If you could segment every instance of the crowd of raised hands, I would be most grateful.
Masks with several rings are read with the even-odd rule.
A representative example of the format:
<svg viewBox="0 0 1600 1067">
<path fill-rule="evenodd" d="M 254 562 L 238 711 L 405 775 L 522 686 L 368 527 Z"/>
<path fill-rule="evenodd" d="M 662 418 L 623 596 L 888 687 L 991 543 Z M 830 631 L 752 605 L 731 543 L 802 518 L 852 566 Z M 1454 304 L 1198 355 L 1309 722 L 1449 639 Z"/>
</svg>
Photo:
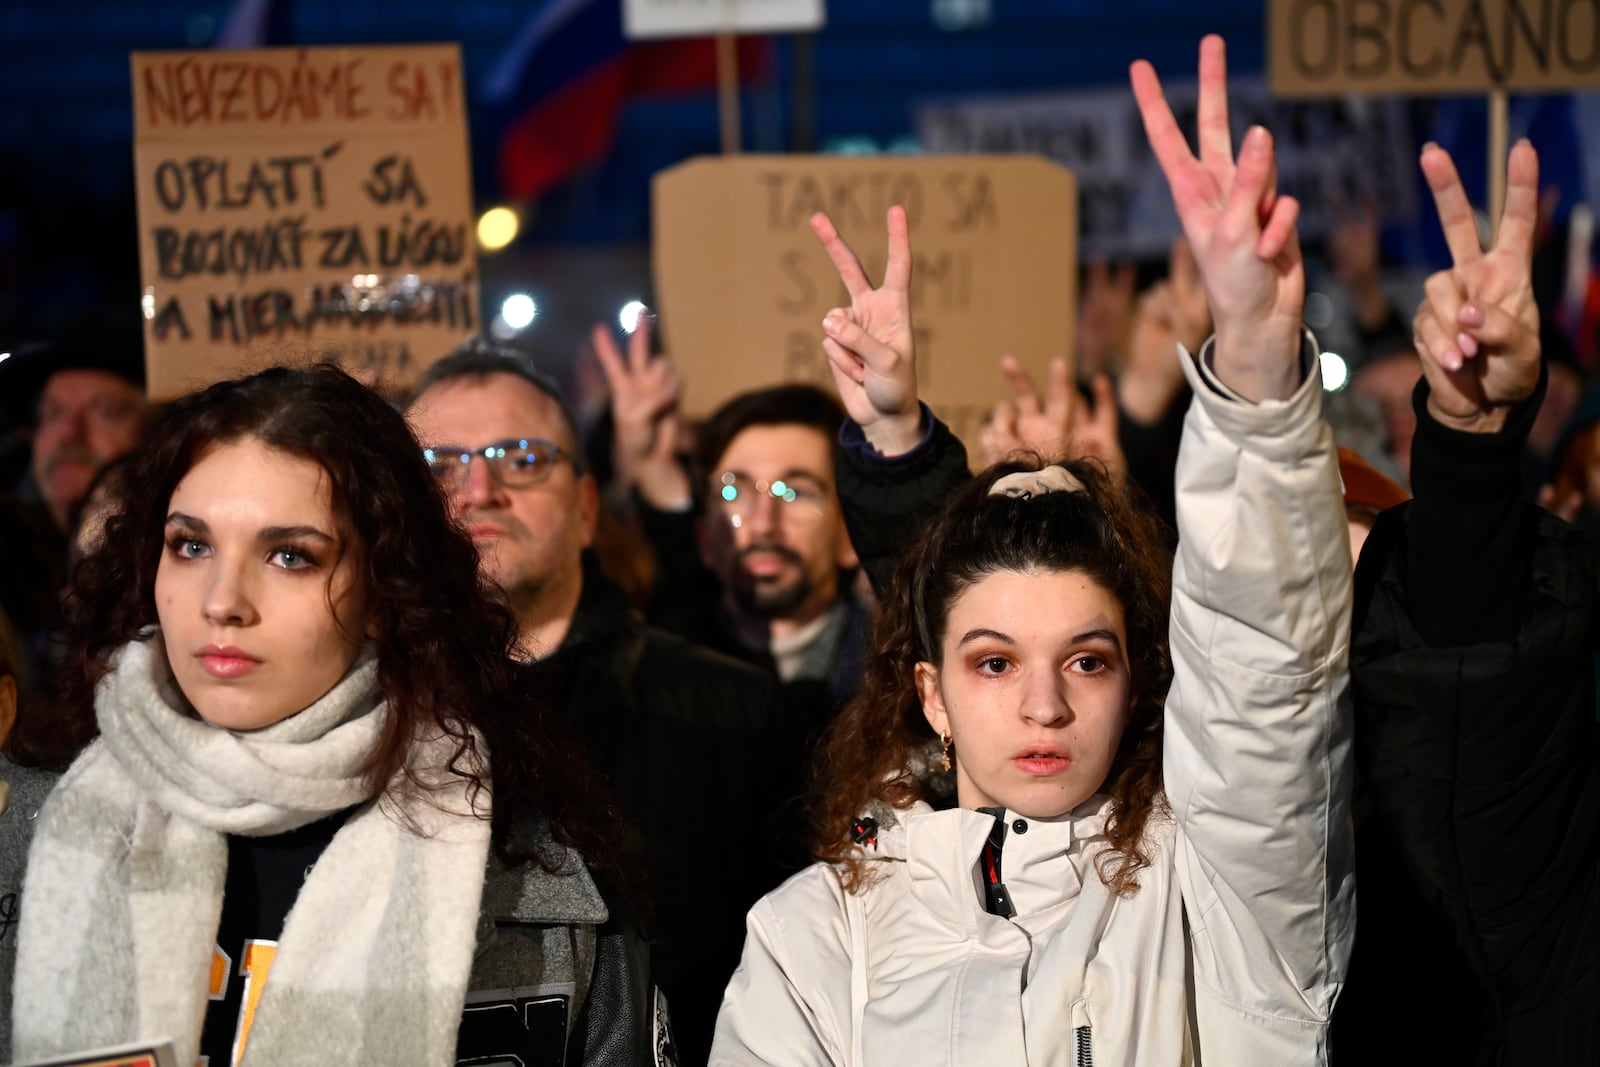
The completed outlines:
<svg viewBox="0 0 1600 1067">
<path fill-rule="evenodd" d="M 1011 353 L 968 353 L 970 360 L 992 360 L 1010 398 L 997 404 L 972 447 L 978 467 L 1013 459 L 1098 461 L 1118 487 L 1133 484 L 1155 497 L 1177 461 L 1177 435 L 1157 432 L 1183 413 L 1186 393 L 1201 381 L 1238 404 L 1288 408 L 1319 370 L 1315 340 L 1305 325 L 1306 267 L 1296 227 L 1299 204 L 1278 191 L 1272 135 L 1252 126 L 1236 144 L 1229 125 L 1224 44 L 1210 36 L 1200 46 L 1198 136 L 1191 148 L 1149 63 L 1134 62 L 1129 74 L 1150 143 L 1169 185 L 1184 237 L 1173 244 L 1164 276 L 1139 293 L 1132 268 L 1091 262 L 1085 271 L 1077 338 L 1077 378 L 1063 358 L 1050 359 L 1042 383 Z M 1425 394 L 1422 503 L 1411 543 L 1391 525 L 1370 571 L 1381 575 L 1438 547 L 1416 544 L 1421 529 L 1447 528 L 1455 509 L 1473 506 L 1442 490 L 1440 433 L 1503 438 L 1529 422 L 1542 386 L 1540 324 L 1530 269 L 1540 216 L 1537 156 L 1523 140 L 1510 151 L 1505 208 L 1486 249 L 1460 176 L 1448 152 L 1430 143 L 1419 158 L 1451 256 L 1451 266 L 1430 276 L 1409 332 Z M 842 405 L 872 450 L 888 461 L 912 452 L 928 441 L 930 419 L 918 397 L 911 294 L 912 240 L 904 210 L 893 206 L 885 217 L 886 267 L 876 282 L 825 214 L 813 215 L 810 226 L 838 272 L 848 302 L 824 315 L 820 340 Z M 1437 862 L 1417 836 L 1416 805 L 1425 803 L 1375 770 L 1373 802 L 1384 827 L 1359 833 L 1397 838 L 1400 857 L 1424 892 L 1451 899 L 1419 920 L 1387 894 L 1391 872 L 1361 866 L 1375 931 L 1356 951 L 1367 956 L 1353 1004 L 1371 1012 L 1372 990 L 1406 972 L 1402 948 L 1383 939 L 1438 922 L 1454 955 L 1432 963 L 1490 983 L 1504 976 L 1503 960 L 1477 944 L 1491 932 L 1451 894 L 1472 895 L 1470 863 Z M 604 333 L 594 339 L 614 396 L 616 463 L 648 501 L 662 507 L 688 500 L 689 487 L 669 459 L 682 434 L 678 378 L 639 331 L 623 356 Z M 1374 280 L 1378 245 L 1371 211 L 1352 212 L 1329 248 L 1336 273 L 1349 284 L 1359 328 L 1371 332 L 1388 316 Z M 1353 664 L 1359 717 L 1389 707 L 1384 670 L 1417 651 L 1359 609 L 1350 624 L 1368 652 Z M 1452 615 L 1459 625 L 1436 642 L 1443 649 L 1505 635 L 1493 625 L 1478 627 L 1472 602 L 1440 593 L 1419 564 L 1412 587 L 1396 578 L 1401 611 Z M 1526 1062 L 1529 1048 L 1587 1049 L 1586 1038 L 1543 1045 L 1510 1027 L 1465 1043 L 1506 1049 L 1507 1062 Z M 1485 587 L 1496 587 L 1493 611 L 1518 602 L 1516 566 L 1485 553 Z M 1387 767 L 1388 723 L 1404 720 L 1404 710 L 1368 729 L 1371 768 Z M 1508 504 L 1502 530 L 1485 534 L 1487 544 L 1528 517 Z M 1410 712 L 1433 724 L 1445 713 L 1425 700 Z M 1447 836 L 1461 826 L 1433 824 L 1425 833 Z M 1186 360 L 1200 361 L 1203 377 L 1185 375 Z M 1323 858 L 1337 868 L 1337 833 Z M 1493 1010 L 1512 1010 L 1517 996 L 1508 993 Z M 1570 771 L 1589 781 L 1592 759 Z M 1498 483 L 1484 497 L 1517 493 Z M 1371 1029 L 1350 1044 L 1367 1051 Z"/>
<path fill-rule="evenodd" d="M 1185 236 L 1173 242 L 1163 270 L 1141 288 L 1135 264 L 1091 260 L 1081 274 L 1073 363 L 1050 353 L 1041 382 L 1014 353 L 969 352 L 970 360 L 992 361 L 1004 393 L 970 446 L 985 465 L 1011 456 L 1094 457 L 1123 485 L 1131 479 L 1159 500 L 1177 454 L 1175 425 L 1186 405 L 1187 386 L 1175 352 L 1196 353 L 1213 334 L 1225 353 L 1259 350 L 1257 337 L 1230 335 L 1228 322 L 1250 320 L 1279 346 L 1301 322 L 1306 278 L 1294 226 L 1298 205 L 1277 193 L 1270 133 L 1248 130 L 1235 154 L 1228 123 L 1222 42 L 1210 37 L 1201 49 L 1200 77 L 1210 90 L 1198 119 L 1198 154 L 1191 151 L 1148 64 L 1135 64 L 1130 76 L 1153 148 L 1171 186 Z M 1420 158 L 1453 259 L 1453 267 L 1430 278 L 1414 323 L 1395 312 L 1379 284 L 1378 218 L 1372 205 L 1340 205 L 1342 219 L 1324 249 L 1332 274 L 1344 288 L 1354 333 L 1364 338 L 1371 363 L 1397 357 L 1406 367 L 1356 384 L 1357 407 L 1409 421 L 1409 385 L 1424 374 L 1436 391 L 1429 410 L 1454 421 L 1488 409 L 1486 428 L 1500 420 L 1504 404 L 1530 396 L 1536 372 L 1510 354 L 1540 343 L 1529 262 L 1542 218 L 1534 149 L 1522 141 L 1512 151 L 1504 227 L 1488 251 L 1478 250 L 1478 223 L 1449 153 L 1430 143 Z M 920 438 L 910 294 L 911 238 L 904 213 L 892 208 L 886 220 L 887 267 L 875 285 L 825 214 L 812 218 L 812 228 L 837 269 L 850 302 L 823 317 L 821 341 L 840 399 L 876 450 L 891 456 L 910 450 Z M 653 506 L 687 507 L 691 489 L 673 455 L 684 446 L 679 380 L 668 355 L 652 353 L 647 319 L 621 350 L 609 332 L 597 326 L 592 344 L 611 393 L 618 474 Z M 1384 438 L 1354 441 L 1384 472 L 1405 486 L 1410 430 L 1392 433 L 1394 454 L 1384 455 Z M 1568 483 L 1557 493 L 1554 473 L 1540 470 L 1541 501 L 1571 521 L 1589 504 L 1582 487 Z M 1239 367 L 1241 394 L 1253 399 L 1284 391 L 1285 382 L 1262 379 L 1266 367 Z M 1554 424 L 1540 442 L 1547 451 L 1577 396 L 1564 389 L 1543 416 Z M 1246 230 L 1257 240 L 1249 250 L 1240 241 Z M 1208 290 L 1223 278 L 1236 288 Z"/>
</svg>

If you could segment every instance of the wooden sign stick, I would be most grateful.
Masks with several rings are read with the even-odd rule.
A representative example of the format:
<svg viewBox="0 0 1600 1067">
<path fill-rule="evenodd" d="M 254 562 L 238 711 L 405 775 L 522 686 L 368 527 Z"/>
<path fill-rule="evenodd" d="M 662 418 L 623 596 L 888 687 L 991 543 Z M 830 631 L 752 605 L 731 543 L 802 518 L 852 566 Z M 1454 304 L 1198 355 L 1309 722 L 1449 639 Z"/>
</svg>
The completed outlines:
<svg viewBox="0 0 1600 1067">
<path fill-rule="evenodd" d="M 717 36 L 717 68 L 719 92 L 719 116 L 722 153 L 727 156 L 741 153 L 740 134 L 741 120 L 740 113 L 737 39 L 732 33 L 722 33 Z"/>
</svg>

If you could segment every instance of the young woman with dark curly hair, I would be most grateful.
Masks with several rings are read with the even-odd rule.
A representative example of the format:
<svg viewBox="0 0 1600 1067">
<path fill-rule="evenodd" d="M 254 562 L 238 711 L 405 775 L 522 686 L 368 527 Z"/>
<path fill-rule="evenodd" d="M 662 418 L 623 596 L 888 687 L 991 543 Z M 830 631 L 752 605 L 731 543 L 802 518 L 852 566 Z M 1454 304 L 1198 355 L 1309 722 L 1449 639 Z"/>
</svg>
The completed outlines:
<svg viewBox="0 0 1600 1067">
<path fill-rule="evenodd" d="M 170 1038 L 181 1062 L 263 1064 L 518 1062 L 637 1062 L 650 1058 L 641 963 L 627 934 L 606 926 L 607 907 L 579 854 L 591 857 L 603 881 L 616 849 L 606 800 L 571 748 L 549 734 L 539 709 L 518 703 L 510 658 L 513 622 L 480 586 L 474 549 L 454 525 L 401 415 L 337 368 L 273 369 L 180 399 L 132 457 L 100 545 L 77 568 L 70 607 L 71 654 L 54 738 L 34 739 L 33 756 L 83 748 L 41 810 L 29 852 L 12 1004 L 14 1053 L 20 1060 Z"/>
<path fill-rule="evenodd" d="M 1134 66 L 1134 89 L 1208 288 L 1217 336 L 1183 366 L 1194 392 L 1177 473 L 1178 550 L 1171 571 L 1152 521 L 1129 509 L 1093 461 L 1002 465 L 968 481 L 960 448 L 917 402 L 906 213 L 891 208 L 885 284 L 875 290 L 826 216 L 812 220 L 853 301 L 824 319 L 825 346 L 849 414 L 839 486 L 862 558 L 882 558 L 881 543 L 920 530 L 887 588 L 863 692 L 838 720 L 824 751 L 817 859 L 750 912 L 744 959 L 723 1000 L 713 1064 L 1326 1064 L 1330 1016 L 1350 949 L 1354 860 L 1348 814 L 1350 726 L 1346 702 L 1351 566 L 1332 435 L 1323 421 L 1315 355 L 1299 324 L 1305 291 L 1290 199 L 1275 195 L 1270 136 L 1251 129 L 1236 164 L 1229 145 L 1221 40 L 1210 38 L 1201 48 L 1201 158 L 1191 156 L 1148 65 Z M 905 500 L 935 487 L 941 473 L 961 485 L 924 521 Z"/>
</svg>

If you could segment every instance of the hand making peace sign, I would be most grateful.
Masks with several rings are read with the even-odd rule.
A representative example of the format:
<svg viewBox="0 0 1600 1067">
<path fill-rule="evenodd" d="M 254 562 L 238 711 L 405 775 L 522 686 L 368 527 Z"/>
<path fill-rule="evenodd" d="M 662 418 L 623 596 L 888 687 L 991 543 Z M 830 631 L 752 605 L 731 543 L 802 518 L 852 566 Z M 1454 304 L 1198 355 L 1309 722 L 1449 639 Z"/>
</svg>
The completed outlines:
<svg viewBox="0 0 1600 1067">
<path fill-rule="evenodd" d="M 1505 203 L 1497 238 L 1489 250 L 1482 249 L 1474 216 L 1452 159 L 1444 149 L 1430 143 L 1422 152 L 1420 164 L 1433 194 L 1454 266 L 1427 279 L 1425 298 L 1414 319 L 1414 340 L 1430 387 L 1429 410 L 1437 420 L 1457 429 L 1491 433 L 1504 425 L 1509 408 L 1534 394 L 1540 371 L 1539 316 L 1532 291 L 1531 262 L 1538 215 L 1538 159 L 1529 141 L 1521 140 L 1510 153 Z"/>
<path fill-rule="evenodd" d="M 911 254 L 906 213 L 898 204 L 887 212 L 888 254 L 882 286 L 873 288 L 855 254 L 841 238 L 828 216 L 820 212 L 811 217 L 811 226 L 828 253 L 851 299 L 850 308 L 834 308 L 825 316 L 823 345 L 845 409 L 876 449 L 887 456 L 908 452 L 920 439 L 920 409 L 918 405 L 910 301 Z"/>
<path fill-rule="evenodd" d="M 1179 219 L 1198 263 L 1215 323 L 1216 343 L 1211 366 L 1221 381 L 1251 400 L 1289 397 L 1300 384 L 1301 319 L 1306 287 L 1295 223 L 1299 205 L 1293 198 L 1277 196 L 1275 157 L 1270 133 L 1256 126 L 1246 134 L 1237 163 L 1233 157 L 1227 107 L 1225 50 L 1222 39 L 1212 34 L 1201 41 L 1198 122 L 1200 156 L 1193 155 L 1174 117 L 1152 66 L 1142 59 L 1131 66 L 1130 77 L 1149 141 L 1167 178 Z"/>
</svg>

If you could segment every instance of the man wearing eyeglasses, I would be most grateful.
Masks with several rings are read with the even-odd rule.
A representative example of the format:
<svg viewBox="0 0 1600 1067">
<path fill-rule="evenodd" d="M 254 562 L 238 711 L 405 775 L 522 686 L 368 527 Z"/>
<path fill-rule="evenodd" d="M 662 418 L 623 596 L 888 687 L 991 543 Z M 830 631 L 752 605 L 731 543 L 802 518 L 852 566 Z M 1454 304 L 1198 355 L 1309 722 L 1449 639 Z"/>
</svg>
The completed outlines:
<svg viewBox="0 0 1600 1067">
<path fill-rule="evenodd" d="M 707 419 L 697 442 L 696 463 L 705 494 L 705 511 L 700 528 L 701 558 L 721 584 L 716 604 L 704 604 L 692 627 L 709 646 L 769 663 L 783 682 L 825 685 L 834 703 L 843 704 L 859 683 L 866 624 L 864 608 L 851 596 L 846 581 L 857 562 L 833 486 L 834 451 L 844 412 L 832 397 L 809 385 L 783 385 L 744 394 L 727 402 Z"/>
<path fill-rule="evenodd" d="M 653 977 L 667 996 L 681 1063 L 705 1063 L 720 997 L 740 957 L 747 908 L 782 878 L 771 827 L 779 806 L 796 791 L 796 776 L 770 676 L 647 625 L 586 551 L 594 538 L 600 503 L 594 480 L 585 466 L 575 419 L 558 387 L 518 355 L 474 340 L 433 367 L 422 378 L 407 417 L 455 514 L 479 548 L 483 573 L 503 590 L 518 620 L 528 684 L 561 706 L 567 726 L 596 768 L 606 775 L 645 856 L 646 889 L 656 910 L 650 928 Z M 727 864 L 717 858 L 736 832 L 741 861 Z"/>
</svg>

